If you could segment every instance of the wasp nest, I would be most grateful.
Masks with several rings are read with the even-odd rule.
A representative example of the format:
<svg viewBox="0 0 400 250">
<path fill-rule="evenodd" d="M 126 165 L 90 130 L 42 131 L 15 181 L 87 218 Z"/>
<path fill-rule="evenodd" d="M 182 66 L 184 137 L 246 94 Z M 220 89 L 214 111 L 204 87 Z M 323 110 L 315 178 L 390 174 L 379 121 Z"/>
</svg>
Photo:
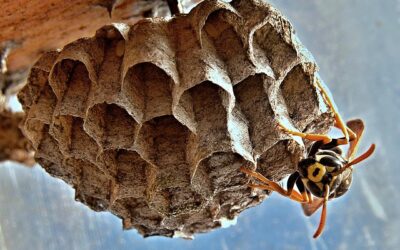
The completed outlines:
<svg viewBox="0 0 400 250">
<path fill-rule="evenodd" d="M 76 199 L 97 211 L 107 210 L 121 218 L 125 229 L 136 228 L 142 235 L 186 236 L 220 227 L 223 220 L 232 219 L 243 210 L 259 203 L 266 197 L 266 192 L 252 191 L 245 186 L 249 179 L 238 170 L 244 165 L 254 168 L 268 177 L 277 180 L 294 171 L 305 150 L 305 146 L 279 131 L 276 119 L 285 120 L 301 131 L 324 131 L 332 125 L 332 118 L 314 84 L 318 79 L 315 63 L 295 37 L 290 23 L 275 9 L 261 1 L 241 0 L 228 4 L 220 1 L 204 1 L 188 14 L 169 19 L 146 19 L 131 27 L 120 25 L 104 27 L 92 38 L 81 39 L 66 46 L 61 51 L 46 53 L 32 69 L 27 85 L 19 95 L 26 114 L 22 129 L 36 150 L 35 159 L 52 175 L 62 179 L 76 189 Z"/>
</svg>

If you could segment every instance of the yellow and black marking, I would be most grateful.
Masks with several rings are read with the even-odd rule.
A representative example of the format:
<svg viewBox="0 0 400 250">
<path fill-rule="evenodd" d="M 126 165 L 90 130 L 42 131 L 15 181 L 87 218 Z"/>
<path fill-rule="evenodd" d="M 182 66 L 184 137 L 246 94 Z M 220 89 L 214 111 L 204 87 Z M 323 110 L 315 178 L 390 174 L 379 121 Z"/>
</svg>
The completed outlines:
<svg viewBox="0 0 400 250">
<path fill-rule="evenodd" d="M 249 187 L 275 191 L 284 196 L 301 203 L 306 214 L 310 215 L 316 211 L 322 206 L 320 222 L 316 231 L 313 237 L 316 238 L 320 236 L 325 226 L 327 210 L 327 201 L 340 196 L 347 192 L 352 181 L 352 166 L 368 158 L 374 151 L 375 147 L 374 143 L 364 154 L 353 160 L 359 142 L 364 130 L 364 125 L 362 121 L 358 119 L 349 121 L 345 124 L 326 91 L 318 80 L 315 83 L 326 103 L 333 113 L 335 120 L 335 127 L 339 128 L 343 134 L 343 138 L 332 138 L 325 134 L 311 134 L 293 130 L 287 128 L 278 121 L 278 127 L 284 132 L 291 135 L 300 137 L 307 140 L 314 141 L 306 158 L 300 161 L 298 165 L 298 170 L 290 176 L 287 182 L 287 190 L 285 190 L 277 183 L 269 180 L 260 174 L 242 167 L 241 171 L 255 178 L 263 183 L 263 185 L 253 184 L 249 184 Z M 350 145 L 345 159 L 342 155 L 342 150 L 338 147 L 342 145 Z M 320 197 L 320 199 L 313 199 L 312 196 Z M 296 186 L 299 192 L 293 189 Z"/>
<path fill-rule="evenodd" d="M 307 178 L 312 181 L 316 183 L 321 182 L 323 178 L 327 171 L 325 166 L 317 162 L 308 167 L 307 172 Z"/>
<path fill-rule="evenodd" d="M 375 146 L 374 144 L 363 154 L 355 159 L 353 157 L 357 148 L 359 140 L 364 130 L 363 122 L 360 120 L 349 121 L 345 126 L 340 118 L 336 117 L 336 126 L 346 133 L 344 137 L 335 139 L 331 138 L 327 135 L 313 134 L 308 134 L 290 130 L 279 124 L 281 130 L 289 134 L 314 141 L 311 147 L 307 157 L 299 162 L 297 171 L 290 176 L 287 182 L 287 190 L 285 190 L 277 183 L 269 180 L 258 173 L 242 167 L 241 171 L 255 178 L 263 183 L 262 185 L 256 184 L 249 184 L 249 187 L 262 189 L 271 191 L 275 191 L 284 196 L 303 204 L 303 210 L 309 217 L 322 206 L 322 211 L 319 225 L 313 237 L 316 238 L 320 236 L 323 231 L 326 220 L 327 208 L 327 201 L 341 196 L 348 191 L 352 181 L 352 166 L 366 159 L 374 152 Z M 349 143 L 349 147 L 346 158 L 342 154 L 342 150 L 338 147 Z M 334 112 L 335 116 L 338 116 L 338 112 Z M 320 198 L 315 200 L 313 196 Z M 323 98 L 328 98 L 326 94 Z M 293 188 L 296 186 L 298 191 Z M 328 102 L 329 106 L 332 103 Z"/>
<path fill-rule="evenodd" d="M 301 179 L 304 185 L 314 196 L 323 198 L 324 194 L 324 186 L 328 185 L 333 193 L 339 185 L 342 178 L 334 175 L 334 173 L 344 167 L 347 162 L 333 151 L 321 150 L 316 153 L 314 158 L 307 158 L 307 160 L 303 160 L 299 165 L 299 172 L 303 173 Z"/>
</svg>

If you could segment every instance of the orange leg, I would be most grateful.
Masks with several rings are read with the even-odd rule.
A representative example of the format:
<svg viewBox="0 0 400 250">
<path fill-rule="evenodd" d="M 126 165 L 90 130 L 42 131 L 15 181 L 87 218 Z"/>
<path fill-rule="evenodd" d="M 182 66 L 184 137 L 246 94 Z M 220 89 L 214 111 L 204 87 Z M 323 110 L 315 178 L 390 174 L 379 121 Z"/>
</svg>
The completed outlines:
<svg viewBox="0 0 400 250">
<path fill-rule="evenodd" d="M 301 194 L 296 191 L 292 189 L 287 191 L 282 188 L 279 184 L 270 180 L 269 180 L 259 173 L 250 170 L 244 167 L 240 167 L 240 171 L 257 179 L 265 184 L 266 185 L 249 184 L 249 187 L 278 192 L 280 194 L 291 199 L 301 203 L 305 202 L 309 201 L 308 200 L 304 198 Z"/>
<path fill-rule="evenodd" d="M 313 202 L 313 197 L 310 191 L 307 190 L 307 194 L 309 202 L 309 204 L 312 204 Z"/>
<path fill-rule="evenodd" d="M 290 195 L 287 195 L 285 191 L 283 189 L 278 191 L 270 186 L 266 185 L 254 184 L 249 184 L 247 185 L 251 188 L 254 188 L 264 190 L 275 191 L 286 197 L 287 197 L 292 200 L 296 201 L 300 203 L 303 203 L 307 201 L 304 201 L 302 196 L 297 191 L 293 191 Z"/>
<path fill-rule="evenodd" d="M 301 193 L 303 199 L 305 203 L 309 203 L 310 202 L 309 197 L 306 191 Z"/>
<path fill-rule="evenodd" d="M 323 205 L 323 210 L 322 208 L 321 216 L 318 228 L 317 229 L 313 236 L 313 238 L 318 238 L 322 233 L 326 223 L 327 207 L 327 202 L 329 198 L 329 196 L 330 190 L 329 185 L 325 185 L 325 189 Z"/>
<path fill-rule="evenodd" d="M 349 141 L 349 130 L 338 112 L 334 106 L 332 101 L 327 93 L 327 91 L 322 87 L 321 83 L 317 80 L 316 82 L 316 86 L 320 91 L 322 95 L 322 96 L 331 110 L 334 115 L 335 119 L 335 126 L 341 130 L 347 142 Z M 351 132 L 350 131 L 351 136 L 355 136 L 355 134 Z"/>
<path fill-rule="evenodd" d="M 345 138 L 338 139 L 337 142 L 338 145 L 344 145 L 349 143 L 349 141 L 353 141 L 357 138 L 357 134 L 352 131 L 344 122 L 342 118 L 336 109 L 326 90 L 324 89 L 319 81 L 316 81 L 316 86 L 320 91 L 323 98 L 328 106 L 331 110 L 334 115 L 335 121 L 335 127 L 339 128 L 342 132 Z M 280 129 L 289 134 L 296 136 L 300 136 L 301 138 L 313 141 L 323 141 L 324 145 L 332 141 L 332 139 L 330 136 L 321 134 L 309 134 L 291 130 L 285 127 L 285 126 L 278 122 Z"/>
<path fill-rule="evenodd" d="M 346 129 L 349 135 L 348 142 L 344 144 L 348 144 L 349 141 L 352 141 L 357 139 L 357 134 L 351 129 L 347 126 L 346 125 Z M 335 127 L 341 129 L 342 131 L 342 128 L 335 123 Z"/>
<path fill-rule="evenodd" d="M 286 133 L 296 136 L 300 136 L 301 138 L 313 141 L 323 141 L 324 144 L 327 144 L 332 141 L 332 138 L 330 136 L 321 134 L 309 134 L 291 130 L 285 127 L 285 126 L 278 122 L 279 128 Z"/>
</svg>

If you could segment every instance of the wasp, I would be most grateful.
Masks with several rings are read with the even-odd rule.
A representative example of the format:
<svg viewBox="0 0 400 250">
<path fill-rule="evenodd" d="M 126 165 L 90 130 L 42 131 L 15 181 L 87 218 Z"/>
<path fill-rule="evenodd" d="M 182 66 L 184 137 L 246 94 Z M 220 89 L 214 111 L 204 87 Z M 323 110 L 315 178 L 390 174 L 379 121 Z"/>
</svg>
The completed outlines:
<svg viewBox="0 0 400 250">
<path fill-rule="evenodd" d="M 314 213 L 322 206 L 322 210 L 318 227 L 312 238 L 318 238 L 322 233 L 325 226 L 327 213 L 327 201 L 340 197 L 348 191 L 352 182 L 352 176 L 353 166 L 366 159 L 373 154 L 376 145 L 372 143 L 368 150 L 356 158 L 355 157 L 359 143 L 364 131 L 364 125 L 363 121 L 359 119 L 351 120 L 345 124 L 333 104 L 325 89 L 324 89 L 317 80 L 316 86 L 319 90 L 325 102 L 331 110 L 334 116 L 335 121 L 334 126 L 342 131 L 344 137 L 338 138 L 333 138 L 326 134 L 314 134 L 304 133 L 289 129 L 278 122 L 278 128 L 289 135 L 298 136 L 302 138 L 313 142 L 305 158 L 299 161 L 297 171 L 290 175 L 287 181 L 287 187 L 286 191 L 279 183 L 270 180 L 259 173 L 244 167 L 239 168 L 244 173 L 253 177 L 263 184 L 249 184 L 248 187 L 259 189 L 273 191 L 300 203 L 306 216 L 310 216 Z M 344 156 L 341 147 L 348 144 L 347 154 Z M 296 185 L 298 193 L 294 188 Z"/>
</svg>

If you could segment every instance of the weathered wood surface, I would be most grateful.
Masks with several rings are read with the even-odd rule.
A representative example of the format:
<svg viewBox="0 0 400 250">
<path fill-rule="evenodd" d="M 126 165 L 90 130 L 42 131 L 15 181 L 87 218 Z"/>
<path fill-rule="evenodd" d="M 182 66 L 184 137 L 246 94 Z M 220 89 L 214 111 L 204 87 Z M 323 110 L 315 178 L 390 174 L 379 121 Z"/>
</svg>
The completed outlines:
<svg viewBox="0 0 400 250">
<path fill-rule="evenodd" d="M 30 67 L 42 52 L 63 47 L 64 45 L 81 37 L 88 37 L 93 36 L 95 31 L 104 25 L 113 22 L 122 21 L 130 23 L 136 22 L 142 15 L 150 12 L 153 7 L 164 3 L 160 0 L 148 1 L 144 2 L 139 0 L 122 1 L 98 0 L 74 0 L 70 1 L 56 0 L 2 0 L 0 3 L 1 8 L 0 13 L 0 46 L 7 42 L 16 48 L 9 54 L 8 69 L 12 71 L 25 68 Z M 110 17 L 107 6 L 111 6 L 112 15 Z"/>
</svg>

